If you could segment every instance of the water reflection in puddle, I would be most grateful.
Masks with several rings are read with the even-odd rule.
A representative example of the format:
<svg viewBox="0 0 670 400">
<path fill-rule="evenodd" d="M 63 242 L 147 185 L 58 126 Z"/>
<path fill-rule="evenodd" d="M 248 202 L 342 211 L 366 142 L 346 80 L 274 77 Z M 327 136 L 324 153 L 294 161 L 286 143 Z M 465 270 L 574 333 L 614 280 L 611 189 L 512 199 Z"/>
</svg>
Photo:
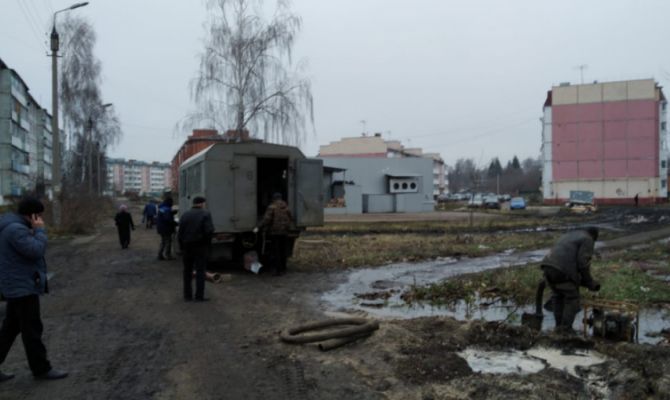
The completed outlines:
<svg viewBox="0 0 670 400">
<path fill-rule="evenodd" d="M 403 263 L 377 268 L 361 269 L 349 273 L 346 281 L 333 290 L 324 294 L 322 299 L 330 311 L 359 311 L 382 318 L 406 319 L 431 316 L 449 316 L 460 320 L 479 319 L 491 321 L 509 320 L 513 323 L 520 323 L 522 312 L 535 312 L 532 305 L 520 307 L 514 304 L 497 304 L 487 307 L 475 307 L 463 301 L 449 306 L 435 306 L 428 304 L 407 304 L 399 296 L 413 285 L 421 286 L 469 273 L 476 273 L 498 268 L 524 265 L 541 261 L 548 249 L 534 251 L 515 253 L 511 251 L 491 256 L 473 259 L 441 259 L 430 262 L 413 264 Z M 663 329 L 670 328 L 670 314 L 667 310 L 647 309 L 641 311 L 639 342 L 644 343 L 659 343 L 663 338 L 651 336 Z M 544 313 L 543 330 L 548 330 L 554 327 L 553 315 Z M 576 317 L 575 329 L 581 329 L 582 313 Z"/>
</svg>

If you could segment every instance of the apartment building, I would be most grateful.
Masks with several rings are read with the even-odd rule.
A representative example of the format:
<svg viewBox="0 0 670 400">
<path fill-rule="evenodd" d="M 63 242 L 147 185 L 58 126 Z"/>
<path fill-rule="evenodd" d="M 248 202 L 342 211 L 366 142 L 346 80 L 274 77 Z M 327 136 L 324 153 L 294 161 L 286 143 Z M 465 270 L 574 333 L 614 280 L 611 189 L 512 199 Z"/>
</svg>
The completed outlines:
<svg viewBox="0 0 670 400">
<path fill-rule="evenodd" d="M 446 190 L 446 167 L 444 162 L 439 153 L 423 153 L 422 148 L 406 148 L 399 141 L 393 140 L 384 140 L 379 132 L 371 136 L 349 137 L 328 144 L 320 146 L 319 157 L 324 158 L 339 158 L 343 157 L 370 158 L 402 158 L 417 157 L 431 159 L 433 163 L 432 174 L 432 191 L 433 199 Z"/>
<path fill-rule="evenodd" d="M 661 87 L 652 79 L 624 81 L 573 85 L 567 83 L 552 87 L 547 96 L 544 106 L 542 137 L 543 180 L 542 185 L 544 201 L 551 204 L 559 204 L 566 201 L 573 190 L 591 191 L 599 204 L 632 204 L 636 195 L 641 203 L 651 203 L 667 201 L 668 186 L 666 100 Z"/>
<path fill-rule="evenodd" d="M 141 195 L 160 195 L 171 186 L 171 165 L 167 163 L 153 162 L 147 162 L 135 160 L 128 160 L 117 158 L 109 158 L 106 160 L 107 168 L 107 187 L 113 193 L 135 193 Z"/>
<path fill-rule="evenodd" d="M 52 149 L 53 137 L 51 129 L 51 115 L 37 103 L 30 93 L 27 85 L 16 71 L 9 67 L 0 59 L 0 205 L 4 204 L 27 193 L 34 193 L 51 197 L 52 157 Z M 61 144 L 64 140 L 64 134 L 60 132 Z"/>
</svg>

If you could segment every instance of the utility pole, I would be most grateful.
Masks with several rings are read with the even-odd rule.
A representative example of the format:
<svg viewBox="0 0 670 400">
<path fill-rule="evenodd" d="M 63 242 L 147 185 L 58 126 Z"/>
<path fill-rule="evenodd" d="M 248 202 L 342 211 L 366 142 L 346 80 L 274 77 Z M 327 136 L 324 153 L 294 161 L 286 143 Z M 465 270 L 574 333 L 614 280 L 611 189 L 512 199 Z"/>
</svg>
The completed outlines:
<svg viewBox="0 0 670 400">
<path fill-rule="evenodd" d="M 62 217 L 61 212 L 61 201 L 60 197 L 62 180 L 61 161 L 61 149 L 59 123 L 58 82 L 58 64 L 57 64 L 59 45 L 59 35 L 56 29 L 56 17 L 58 13 L 75 9 L 81 7 L 86 6 L 88 2 L 77 3 L 67 8 L 54 12 L 52 30 L 50 38 L 50 43 L 52 62 L 52 118 L 51 122 L 52 134 L 52 186 L 53 208 L 53 225 L 60 226 Z"/>
</svg>

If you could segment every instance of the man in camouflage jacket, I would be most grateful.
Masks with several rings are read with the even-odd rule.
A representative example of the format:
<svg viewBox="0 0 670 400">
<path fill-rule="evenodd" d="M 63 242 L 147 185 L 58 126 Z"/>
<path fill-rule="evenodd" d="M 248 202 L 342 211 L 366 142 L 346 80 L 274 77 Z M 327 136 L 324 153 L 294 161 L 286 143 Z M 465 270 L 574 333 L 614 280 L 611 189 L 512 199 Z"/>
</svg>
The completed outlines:
<svg viewBox="0 0 670 400">
<path fill-rule="evenodd" d="M 285 274 L 288 254 L 288 234 L 291 228 L 293 222 L 293 218 L 287 204 L 282 198 L 281 193 L 273 193 L 273 201 L 268 207 L 258 228 L 253 229 L 256 233 L 259 228 L 264 228 L 269 235 L 270 249 L 269 259 L 274 269 L 274 274 L 277 275 Z"/>
</svg>

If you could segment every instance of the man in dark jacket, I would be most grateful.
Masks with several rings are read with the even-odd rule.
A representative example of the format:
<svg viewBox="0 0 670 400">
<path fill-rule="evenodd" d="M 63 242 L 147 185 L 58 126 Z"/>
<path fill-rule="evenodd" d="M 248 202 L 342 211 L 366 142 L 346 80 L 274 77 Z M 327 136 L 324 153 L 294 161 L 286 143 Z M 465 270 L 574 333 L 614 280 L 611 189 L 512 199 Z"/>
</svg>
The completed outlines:
<svg viewBox="0 0 670 400">
<path fill-rule="evenodd" d="M 204 297 L 205 281 L 205 274 L 209 252 L 210 243 L 214 229 L 211 214 L 205 210 L 205 198 L 199 196 L 194 198 L 192 208 L 181 216 L 180 220 L 178 237 L 183 254 L 183 294 L 185 302 L 193 300 L 192 286 L 193 272 L 195 270 L 196 285 L 195 300 L 200 302 L 209 300 Z"/>
<path fill-rule="evenodd" d="M 115 217 L 115 222 L 117 229 L 120 242 L 122 249 L 127 249 L 129 245 L 131 235 L 130 231 L 135 229 L 131 214 L 127 212 L 127 205 L 121 205 L 118 212 Z"/>
<path fill-rule="evenodd" d="M 282 198 L 281 193 L 273 193 L 273 201 L 268 207 L 261 222 L 257 228 L 254 228 L 254 233 L 258 232 L 259 228 L 265 228 L 269 234 L 270 248 L 270 261 L 274 270 L 274 275 L 280 275 L 285 273 L 287 267 L 288 247 L 288 236 L 293 220 L 292 216 L 287 204 Z"/>
<path fill-rule="evenodd" d="M 156 221 L 157 232 L 161 237 L 161 241 L 157 258 L 160 260 L 173 259 L 172 254 L 172 236 L 175 232 L 176 223 L 174 220 L 174 214 L 172 211 L 173 201 L 171 197 L 167 197 L 159 206 Z"/>
<path fill-rule="evenodd" d="M 556 329 L 560 332 L 570 332 L 576 315 L 580 309 L 580 299 L 579 286 L 585 287 L 591 291 L 600 291 L 600 284 L 592 278 L 590 271 L 591 260 L 593 255 L 595 243 L 598 237 L 598 228 L 590 227 L 566 233 L 559 238 L 541 264 L 545 279 L 552 291 L 552 297 L 553 311 L 556 323 Z"/>
<path fill-rule="evenodd" d="M 7 213 L 0 218 L 0 292 L 7 302 L 5 317 L 0 332 L 0 365 L 4 362 L 17 335 L 21 334 L 24 347 L 30 368 L 36 379 L 61 379 L 66 377 L 67 373 L 53 369 L 47 357 L 46 349 L 42 341 L 43 324 L 41 320 L 39 295 L 48 291 L 45 256 L 47 244 L 47 239 L 41 214 L 44 210 L 42 203 L 34 198 L 24 198 L 18 205 L 17 213 Z M 0 382 L 13 378 L 13 375 L 0 373 Z"/>
</svg>

